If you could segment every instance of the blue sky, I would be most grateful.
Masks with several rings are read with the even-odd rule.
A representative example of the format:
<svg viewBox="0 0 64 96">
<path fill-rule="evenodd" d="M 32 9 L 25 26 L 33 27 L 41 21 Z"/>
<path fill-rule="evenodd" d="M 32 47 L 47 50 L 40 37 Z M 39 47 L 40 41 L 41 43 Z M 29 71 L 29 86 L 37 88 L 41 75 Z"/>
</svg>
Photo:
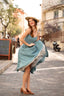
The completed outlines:
<svg viewBox="0 0 64 96">
<path fill-rule="evenodd" d="M 14 2 L 14 4 L 18 5 L 18 7 L 23 9 L 28 15 L 28 16 L 32 16 L 37 18 L 40 19 L 41 19 L 41 8 L 40 4 L 42 3 L 42 0 L 14 0 L 13 4 Z"/>
</svg>

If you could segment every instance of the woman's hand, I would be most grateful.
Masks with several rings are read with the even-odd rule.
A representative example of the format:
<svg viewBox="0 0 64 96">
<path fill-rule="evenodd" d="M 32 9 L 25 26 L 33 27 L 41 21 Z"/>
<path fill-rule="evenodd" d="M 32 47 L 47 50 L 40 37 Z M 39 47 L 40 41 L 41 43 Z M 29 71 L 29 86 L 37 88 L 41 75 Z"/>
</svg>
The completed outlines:
<svg viewBox="0 0 64 96">
<path fill-rule="evenodd" d="M 34 46 L 36 44 L 32 43 L 28 45 L 30 46 L 28 47 Z"/>
</svg>

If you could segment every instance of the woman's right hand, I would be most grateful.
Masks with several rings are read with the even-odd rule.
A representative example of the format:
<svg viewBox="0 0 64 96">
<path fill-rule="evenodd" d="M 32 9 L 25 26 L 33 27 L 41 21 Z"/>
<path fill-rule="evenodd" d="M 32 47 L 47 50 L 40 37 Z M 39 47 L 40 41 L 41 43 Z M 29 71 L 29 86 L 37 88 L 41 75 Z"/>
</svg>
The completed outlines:
<svg viewBox="0 0 64 96">
<path fill-rule="evenodd" d="M 30 46 L 28 47 L 34 46 L 36 44 L 32 43 L 28 45 Z"/>
</svg>

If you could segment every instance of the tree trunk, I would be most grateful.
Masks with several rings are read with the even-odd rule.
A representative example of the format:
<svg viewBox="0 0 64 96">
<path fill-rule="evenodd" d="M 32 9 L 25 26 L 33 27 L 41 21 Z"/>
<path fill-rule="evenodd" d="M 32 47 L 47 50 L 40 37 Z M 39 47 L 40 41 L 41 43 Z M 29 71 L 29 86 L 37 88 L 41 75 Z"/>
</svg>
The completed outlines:
<svg viewBox="0 0 64 96">
<path fill-rule="evenodd" d="M 5 25 L 5 29 L 3 38 L 6 38 L 6 29 L 7 27 Z"/>
</svg>

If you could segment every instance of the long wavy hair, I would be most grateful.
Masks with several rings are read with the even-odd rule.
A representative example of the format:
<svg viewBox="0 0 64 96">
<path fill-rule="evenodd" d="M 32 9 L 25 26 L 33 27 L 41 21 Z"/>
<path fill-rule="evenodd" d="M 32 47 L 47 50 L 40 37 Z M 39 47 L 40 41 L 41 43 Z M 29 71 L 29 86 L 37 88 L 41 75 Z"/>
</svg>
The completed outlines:
<svg viewBox="0 0 64 96">
<path fill-rule="evenodd" d="M 31 26 L 30 27 L 29 19 L 28 21 L 28 25 L 31 30 L 31 33 L 30 33 L 32 37 L 34 37 L 33 34 L 33 30 Z M 34 18 L 33 20 L 35 21 L 35 28 L 37 31 L 37 22 Z"/>
</svg>

